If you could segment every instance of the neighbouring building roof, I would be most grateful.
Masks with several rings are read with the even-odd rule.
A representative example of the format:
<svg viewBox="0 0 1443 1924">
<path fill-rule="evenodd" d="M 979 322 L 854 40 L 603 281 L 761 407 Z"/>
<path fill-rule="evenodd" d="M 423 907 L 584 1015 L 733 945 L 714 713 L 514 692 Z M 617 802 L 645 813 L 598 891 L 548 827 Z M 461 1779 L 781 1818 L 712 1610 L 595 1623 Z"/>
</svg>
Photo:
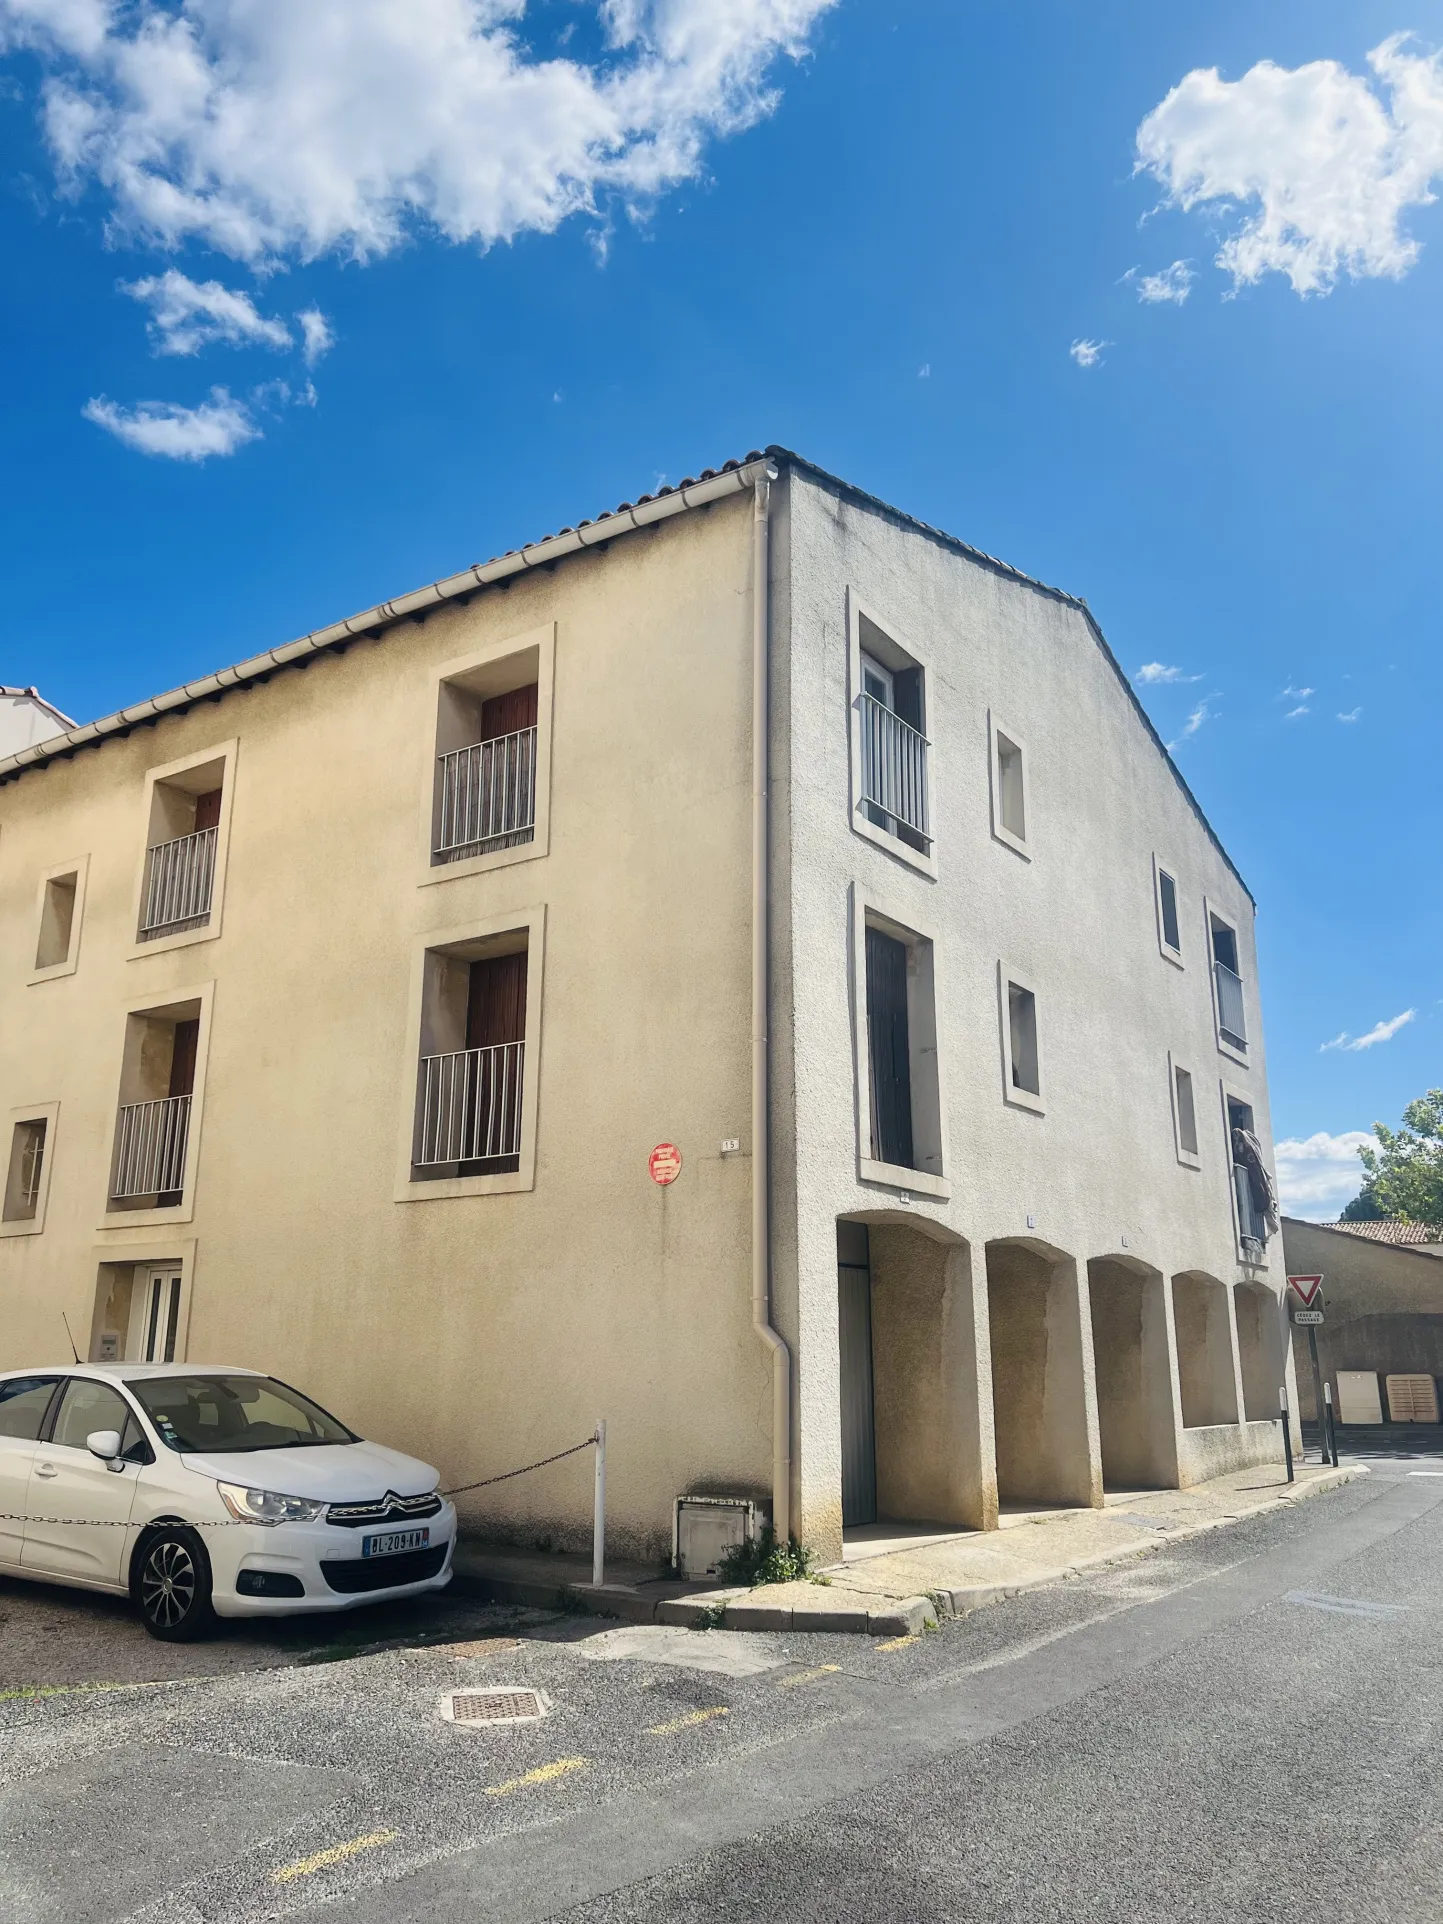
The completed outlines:
<svg viewBox="0 0 1443 1924">
<path fill-rule="evenodd" d="M 0 786 L 34 767 L 62 758 L 170 714 L 183 714 L 199 700 L 219 700 L 230 690 L 268 680 L 273 673 L 325 651 L 343 652 L 358 636 L 372 636 L 407 619 L 421 619 L 433 606 L 464 599 L 496 582 L 555 562 L 584 549 L 603 546 L 616 536 L 750 488 L 762 462 L 773 459 L 805 471 L 831 489 L 1002 576 L 1078 610 L 1205 832 L 1250 899 L 1254 898 L 1157 731 L 1084 599 L 1045 583 L 857 487 L 782 446 L 773 445 L 648 494 L 527 545 L 212 674 L 80 727 L 53 709 L 63 728 L 57 735 L 0 758 Z M 34 689 L 4 692 L 34 695 Z"/>
<path fill-rule="evenodd" d="M 28 699 L 54 717 L 66 729 L 72 729 L 77 725 L 53 704 L 40 695 L 37 687 L 33 685 L 27 687 L 0 685 L 0 698 Z"/>
<path fill-rule="evenodd" d="M 1377 1242 L 1397 1246 L 1443 1245 L 1443 1225 L 1430 1225 L 1392 1219 L 1373 1221 L 1339 1221 L 1313 1225 Z"/>
</svg>

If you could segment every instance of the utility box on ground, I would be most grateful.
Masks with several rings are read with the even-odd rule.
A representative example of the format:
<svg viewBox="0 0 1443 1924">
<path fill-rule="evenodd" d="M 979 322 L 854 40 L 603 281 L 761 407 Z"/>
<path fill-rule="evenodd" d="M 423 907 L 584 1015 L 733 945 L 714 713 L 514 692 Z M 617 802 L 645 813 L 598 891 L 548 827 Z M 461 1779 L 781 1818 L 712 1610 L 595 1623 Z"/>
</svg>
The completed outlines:
<svg viewBox="0 0 1443 1924">
<path fill-rule="evenodd" d="M 1386 1378 L 1386 1391 L 1390 1422 L 1395 1423 L 1422 1423 L 1436 1425 L 1439 1421 L 1439 1406 L 1435 1381 L 1430 1375 L 1410 1374 L 1389 1374 Z"/>
<path fill-rule="evenodd" d="M 728 1551 L 754 1540 L 758 1531 L 756 1505 L 751 1499 L 710 1496 L 689 1496 L 676 1499 L 674 1522 L 674 1562 L 680 1576 L 694 1580 L 717 1576 L 719 1564 Z"/>
</svg>

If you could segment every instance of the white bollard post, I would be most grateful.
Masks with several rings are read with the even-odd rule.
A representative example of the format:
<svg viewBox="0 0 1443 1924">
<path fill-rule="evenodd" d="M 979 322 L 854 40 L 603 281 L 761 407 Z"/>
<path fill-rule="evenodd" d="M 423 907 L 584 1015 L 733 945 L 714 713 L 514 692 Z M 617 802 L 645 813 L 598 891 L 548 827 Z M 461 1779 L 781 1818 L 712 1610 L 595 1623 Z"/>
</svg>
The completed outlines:
<svg viewBox="0 0 1443 1924">
<path fill-rule="evenodd" d="M 599 1588 L 604 1584 L 605 1559 L 606 1425 L 605 1418 L 598 1422 L 595 1434 L 593 1552 L 592 1584 Z"/>
</svg>

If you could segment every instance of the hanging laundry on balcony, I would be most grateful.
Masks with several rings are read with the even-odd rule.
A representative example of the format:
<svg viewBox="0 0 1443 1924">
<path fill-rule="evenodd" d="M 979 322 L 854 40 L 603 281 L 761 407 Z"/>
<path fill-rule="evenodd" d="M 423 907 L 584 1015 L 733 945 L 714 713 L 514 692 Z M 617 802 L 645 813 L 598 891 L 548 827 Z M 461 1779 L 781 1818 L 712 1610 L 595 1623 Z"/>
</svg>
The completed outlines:
<svg viewBox="0 0 1443 1924">
<path fill-rule="evenodd" d="M 1232 1135 L 1233 1152 L 1235 1164 L 1245 1170 L 1256 1216 L 1269 1236 L 1279 1230 L 1280 1222 L 1277 1194 L 1271 1174 L 1266 1165 L 1259 1139 L 1247 1129 L 1234 1128 Z"/>
</svg>

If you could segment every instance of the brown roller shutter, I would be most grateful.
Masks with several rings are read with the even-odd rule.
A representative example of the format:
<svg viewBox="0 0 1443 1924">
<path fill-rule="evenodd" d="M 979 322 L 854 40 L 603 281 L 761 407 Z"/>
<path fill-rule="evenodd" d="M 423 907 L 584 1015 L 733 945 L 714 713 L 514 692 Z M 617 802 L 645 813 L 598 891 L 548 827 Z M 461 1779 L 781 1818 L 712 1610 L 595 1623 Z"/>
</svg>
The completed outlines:
<svg viewBox="0 0 1443 1924">
<path fill-rule="evenodd" d="M 538 717 L 538 685 L 534 683 L 484 701 L 481 713 L 481 739 L 488 740 L 536 726 Z"/>
<path fill-rule="evenodd" d="M 475 962 L 471 966 L 468 1001 L 466 1047 L 472 1049 L 524 1040 L 527 985 L 527 953 L 522 952 Z"/>
<path fill-rule="evenodd" d="M 195 833 L 218 826 L 222 796 L 222 790 L 218 788 L 196 797 Z"/>
<path fill-rule="evenodd" d="M 198 1019 L 178 1021 L 175 1025 L 171 1070 L 168 1091 L 170 1098 L 193 1094 L 198 1041 Z"/>
</svg>

